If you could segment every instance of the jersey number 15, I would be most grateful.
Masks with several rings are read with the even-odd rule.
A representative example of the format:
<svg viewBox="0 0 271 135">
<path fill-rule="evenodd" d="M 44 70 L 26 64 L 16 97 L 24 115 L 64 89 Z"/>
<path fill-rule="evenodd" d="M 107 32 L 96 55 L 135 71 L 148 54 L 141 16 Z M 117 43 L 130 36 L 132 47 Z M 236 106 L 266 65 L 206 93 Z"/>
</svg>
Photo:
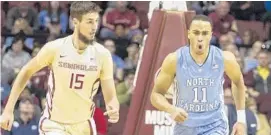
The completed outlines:
<svg viewBox="0 0 271 135">
<path fill-rule="evenodd" d="M 70 83 L 70 88 L 73 89 L 82 89 L 83 87 L 83 77 L 86 75 L 80 74 L 76 74 L 72 73 Z"/>
</svg>

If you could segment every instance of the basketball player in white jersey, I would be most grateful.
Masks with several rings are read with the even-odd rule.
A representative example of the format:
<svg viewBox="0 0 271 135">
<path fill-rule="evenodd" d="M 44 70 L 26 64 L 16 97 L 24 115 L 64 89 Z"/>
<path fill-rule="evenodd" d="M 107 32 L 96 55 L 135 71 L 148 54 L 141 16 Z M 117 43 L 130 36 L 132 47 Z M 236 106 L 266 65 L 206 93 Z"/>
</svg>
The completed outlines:
<svg viewBox="0 0 271 135">
<path fill-rule="evenodd" d="M 104 96 L 107 112 L 104 114 L 109 116 L 109 122 L 114 123 L 118 122 L 119 118 L 119 103 L 116 96 L 116 92 L 113 77 L 113 69 L 112 58 L 108 50 L 94 41 L 95 34 L 99 20 L 99 14 L 100 8 L 94 3 L 87 1 L 78 1 L 71 4 L 71 15 L 74 27 L 74 32 L 72 35 L 47 43 L 41 50 L 35 58 L 34 58 L 22 68 L 15 81 L 10 94 L 9 99 L 0 121 L 1 127 L 6 130 L 10 130 L 13 124 L 14 115 L 13 117 L 14 106 L 20 94 L 33 74 L 44 67 L 49 66 L 51 70 L 51 73 L 49 79 L 49 89 L 46 97 L 47 99 L 47 103 L 40 120 L 39 130 L 40 134 L 47 135 L 96 135 L 96 129 L 92 118 L 95 106 L 93 100 L 92 100 L 97 91 L 99 86 L 99 82 L 101 82 L 102 90 Z"/>
</svg>

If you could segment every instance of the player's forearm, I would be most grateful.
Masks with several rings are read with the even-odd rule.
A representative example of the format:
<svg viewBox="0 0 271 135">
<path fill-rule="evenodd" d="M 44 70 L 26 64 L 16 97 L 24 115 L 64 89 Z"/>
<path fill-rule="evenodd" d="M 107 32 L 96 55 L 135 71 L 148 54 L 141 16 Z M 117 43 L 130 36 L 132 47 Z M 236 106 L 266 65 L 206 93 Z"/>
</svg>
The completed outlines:
<svg viewBox="0 0 271 135">
<path fill-rule="evenodd" d="M 114 81 L 113 79 L 109 79 L 107 80 L 103 80 L 101 81 L 102 89 L 103 94 L 105 103 L 106 105 L 113 106 L 119 108 L 119 103 L 117 97 L 115 88 Z"/>
<path fill-rule="evenodd" d="M 233 96 L 235 103 L 236 109 L 239 110 L 244 110 L 245 108 L 245 96 L 246 86 L 245 86 L 243 81 L 241 80 L 236 83 L 232 83 L 232 90 Z"/>
<path fill-rule="evenodd" d="M 7 104 L 5 109 L 7 109 L 7 111 L 12 111 L 13 113 L 14 107 L 21 93 L 25 87 L 32 74 L 27 70 L 24 67 L 19 73 L 16 78 L 11 91 Z"/>
<path fill-rule="evenodd" d="M 174 108 L 174 106 L 168 102 L 168 101 L 165 96 L 157 92 L 152 92 L 151 97 L 151 104 L 156 108 L 161 111 L 162 111 L 166 112 L 171 113 Z"/>
</svg>

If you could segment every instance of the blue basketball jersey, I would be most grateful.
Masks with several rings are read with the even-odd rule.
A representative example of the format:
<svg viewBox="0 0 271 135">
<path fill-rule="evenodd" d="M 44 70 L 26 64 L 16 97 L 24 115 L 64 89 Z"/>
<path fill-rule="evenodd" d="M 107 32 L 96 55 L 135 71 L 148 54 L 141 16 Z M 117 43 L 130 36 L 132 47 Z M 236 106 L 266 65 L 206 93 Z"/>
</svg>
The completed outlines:
<svg viewBox="0 0 271 135">
<path fill-rule="evenodd" d="M 223 78 L 224 71 L 223 52 L 218 48 L 210 44 L 209 52 L 206 60 L 202 65 L 198 65 L 194 60 L 191 55 L 189 46 L 184 46 L 177 50 L 177 57 L 176 80 L 176 87 L 173 102 L 175 106 L 182 108 L 188 112 L 188 119 L 182 124 L 176 122 L 176 126 L 180 125 L 181 126 L 196 127 L 209 124 L 221 119 L 226 120 L 226 116 L 224 112 L 224 105 L 223 90 L 224 76 Z"/>
</svg>

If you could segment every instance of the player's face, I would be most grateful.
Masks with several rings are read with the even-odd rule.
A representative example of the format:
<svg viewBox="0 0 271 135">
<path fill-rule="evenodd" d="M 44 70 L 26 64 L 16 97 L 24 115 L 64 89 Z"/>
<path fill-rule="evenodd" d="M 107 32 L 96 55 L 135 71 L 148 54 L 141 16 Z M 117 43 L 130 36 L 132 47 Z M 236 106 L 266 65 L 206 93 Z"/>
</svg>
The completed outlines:
<svg viewBox="0 0 271 135">
<path fill-rule="evenodd" d="M 94 40 L 95 35 L 98 25 L 99 19 L 99 15 L 98 13 L 90 12 L 89 13 L 82 15 L 81 21 L 80 21 L 76 19 L 75 24 L 74 24 L 76 28 L 78 31 L 79 36 L 80 40 L 84 41 L 85 42 L 89 42 Z"/>
<path fill-rule="evenodd" d="M 192 22 L 188 31 L 188 37 L 190 42 L 190 46 L 195 53 L 199 55 L 204 54 L 204 52 L 208 49 L 212 35 L 212 28 L 210 23 L 206 21 L 196 20 L 192 21 Z"/>
</svg>

